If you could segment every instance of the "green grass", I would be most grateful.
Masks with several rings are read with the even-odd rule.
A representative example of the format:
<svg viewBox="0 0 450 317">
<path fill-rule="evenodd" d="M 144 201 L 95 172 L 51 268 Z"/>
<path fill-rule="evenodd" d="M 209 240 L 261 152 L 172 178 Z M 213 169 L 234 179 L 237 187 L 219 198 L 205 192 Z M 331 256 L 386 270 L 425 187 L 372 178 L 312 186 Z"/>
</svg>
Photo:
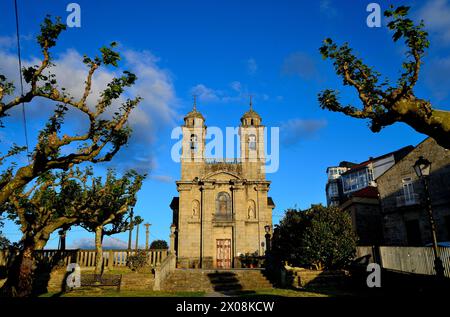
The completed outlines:
<svg viewBox="0 0 450 317">
<path fill-rule="evenodd" d="M 56 292 L 51 292 L 41 295 L 41 297 L 50 297 L 54 296 L 65 297 L 201 297 L 207 295 L 205 292 L 181 291 L 173 291 L 175 292 L 165 291 L 139 290 L 122 290 L 119 292 L 113 289 L 93 288 L 87 288 L 60 294 Z M 272 289 L 261 289 L 249 291 L 244 291 L 233 294 L 233 296 L 246 297 L 258 296 L 269 297 L 331 297 L 350 296 L 355 295 L 353 293 L 335 289 L 323 290 L 313 290 L 311 289 L 307 290 L 285 289 L 274 288 Z"/>
<path fill-rule="evenodd" d="M 67 292 L 62 294 L 55 292 L 51 292 L 41 295 L 41 297 L 102 297 L 199 297 L 204 296 L 204 292 L 184 292 L 176 291 L 178 292 L 160 291 L 151 291 L 145 290 L 139 291 L 127 290 L 123 290 L 119 292 L 115 290 L 103 289 L 97 289 L 93 288 L 91 289 L 86 289 Z"/>
<path fill-rule="evenodd" d="M 285 297 L 327 297 L 331 296 L 331 295 L 324 293 L 309 291 L 304 290 L 284 289 L 274 288 L 272 289 L 261 289 L 253 291 L 249 293 L 244 293 L 240 296 L 264 296 Z"/>
</svg>

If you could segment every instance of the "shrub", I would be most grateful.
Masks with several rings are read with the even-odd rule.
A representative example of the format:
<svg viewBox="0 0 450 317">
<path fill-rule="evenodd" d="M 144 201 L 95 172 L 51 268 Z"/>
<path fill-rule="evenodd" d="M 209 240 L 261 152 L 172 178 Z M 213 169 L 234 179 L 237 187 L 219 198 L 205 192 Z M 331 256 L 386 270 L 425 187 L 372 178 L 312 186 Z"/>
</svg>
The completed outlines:
<svg viewBox="0 0 450 317">
<path fill-rule="evenodd" d="M 292 209 L 288 210 L 278 226 L 275 227 L 272 243 L 272 253 L 278 261 L 287 262 L 291 265 L 303 267 L 313 267 L 317 269 L 338 269 L 344 267 L 353 257 L 356 247 L 356 237 L 352 229 L 351 216 L 335 207 L 330 207 L 326 208 L 321 205 L 313 205 L 310 209 L 302 211 Z"/>
<path fill-rule="evenodd" d="M 145 251 L 138 251 L 136 254 L 128 256 L 127 261 L 127 267 L 128 267 L 133 271 L 135 271 L 143 267 L 147 264 L 147 255 Z"/>
</svg>

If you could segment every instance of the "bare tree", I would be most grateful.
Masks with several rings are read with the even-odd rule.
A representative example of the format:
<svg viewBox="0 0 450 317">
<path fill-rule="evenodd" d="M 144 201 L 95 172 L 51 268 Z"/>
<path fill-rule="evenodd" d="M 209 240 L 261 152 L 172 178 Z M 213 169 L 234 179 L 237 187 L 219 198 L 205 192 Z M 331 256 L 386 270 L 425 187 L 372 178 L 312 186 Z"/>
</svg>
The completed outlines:
<svg viewBox="0 0 450 317">
<path fill-rule="evenodd" d="M 7 212 L 9 218 L 19 225 L 22 235 L 19 253 L 8 272 L 8 278 L 2 289 L 2 293 L 9 296 L 28 296 L 32 294 L 33 289 L 32 285 L 35 265 L 35 250 L 42 250 L 48 241 L 52 233 L 61 228 L 67 229 L 74 225 L 80 225 L 84 227 L 97 227 L 100 219 L 103 225 L 112 224 L 112 230 L 124 230 L 128 227 L 127 214 L 136 202 L 136 195 L 141 186 L 144 176 L 140 175 L 133 171 L 129 171 L 121 177 L 117 177 L 113 170 L 109 170 L 104 184 L 101 177 L 93 177 L 92 168 L 87 168 L 83 171 L 77 168 L 65 172 L 53 173 L 49 172 L 40 176 L 29 190 L 16 191 L 3 206 L 2 212 Z"/>
</svg>

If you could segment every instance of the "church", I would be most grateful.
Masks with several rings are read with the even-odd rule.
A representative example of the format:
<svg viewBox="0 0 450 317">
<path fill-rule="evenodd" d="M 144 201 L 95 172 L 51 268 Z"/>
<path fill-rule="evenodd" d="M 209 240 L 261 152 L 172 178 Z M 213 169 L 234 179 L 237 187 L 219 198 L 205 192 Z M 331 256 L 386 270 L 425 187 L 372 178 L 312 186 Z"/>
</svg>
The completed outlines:
<svg viewBox="0 0 450 317">
<path fill-rule="evenodd" d="M 268 194 L 270 184 L 265 175 L 264 128 L 261 117 L 253 109 L 250 101 L 250 109 L 242 116 L 239 128 L 240 158 L 218 160 L 205 157 L 205 142 L 207 129 L 203 115 L 197 109 L 194 101 L 193 110 L 186 115 L 182 126 L 181 177 L 176 183 L 179 196 L 174 197 L 170 205 L 173 212 L 172 232 L 174 233 L 173 248 L 177 257 L 177 266 L 181 268 L 220 268 L 224 269 L 237 267 L 240 255 L 251 254 L 264 255 L 266 250 L 266 231 L 272 230 L 272 212 L 275 206 Z"/>
</svg>

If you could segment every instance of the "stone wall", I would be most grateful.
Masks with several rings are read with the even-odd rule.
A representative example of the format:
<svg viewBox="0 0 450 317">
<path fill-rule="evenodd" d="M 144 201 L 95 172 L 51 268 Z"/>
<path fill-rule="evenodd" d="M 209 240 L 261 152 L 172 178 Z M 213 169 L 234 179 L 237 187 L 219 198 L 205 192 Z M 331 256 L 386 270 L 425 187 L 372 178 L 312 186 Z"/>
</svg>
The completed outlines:
<svg viewBox="0 0 450 317">
<path fill-rule="evenodd" d="M 432 200 L 433 212 L 437 227 L 437 235 L 439 241 L 450 241 L 450 152 L 440 146 L 432 139 L 428 138 L 417 146 L 416 148 L 385 173 L 377 179 L 377 183 L 382 207 L 384 236 L 386 245 L 407 245 L 408 241 L 406 231 L 406 222 L 410 220 L 418 220 L 420 229 L 420 238 L 422 245 L 431 242 L 430 226 L 424 202 L 424 191 L 422 183 L 418 178 L 414 171 L 413 166 L 419 157 L 422 156 L 432 162 L 429 180 L 430 195 Z M 413 184 L 414 192 L 417 196 L 417 202 L 412 202 L 408 205 L 402 204 L 401 196 L 403 193 L 403 183 L 406 178 L 410 178 Z"/>
<path fill-rule="evenodd" d="M 372 198 L 368 198 L 352 197 L 341 206 L 342 209 L 350 214 L 352 218 L 352 227 L 355 233 L 358 237 L 358 245 L 379 245 L 383 243 L 382 220 L 380 206 L 378 199 Z"/>
</svg>

